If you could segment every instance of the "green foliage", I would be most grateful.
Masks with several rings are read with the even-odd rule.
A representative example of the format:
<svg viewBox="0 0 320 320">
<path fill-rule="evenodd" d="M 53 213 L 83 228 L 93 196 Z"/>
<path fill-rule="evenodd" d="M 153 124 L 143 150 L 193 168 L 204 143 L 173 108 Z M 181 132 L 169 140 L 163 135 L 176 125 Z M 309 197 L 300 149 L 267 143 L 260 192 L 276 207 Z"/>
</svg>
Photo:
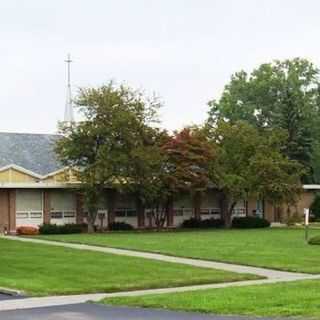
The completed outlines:
<svg viewBox="0 0 320 320">
<path fill-rule="evenodd" d="M 320 236 L 316 236 L 314 237 L 313 237 L 307 242 L 311 245 L 320 245 Z"/>
<path fill-rule="evenodd" d="M 219 228 L 223 227 L 224 223 L 224 221 L 220 219 L 212 219 L 214 218 L 201 220 L 195 218 L 191 218 L 187 220 L 184 220 L 181 226 L 183 228 L 200 229 Z"/>
<path fill-rule="evenodd" d="M 216 157 L 211 161 L 209 171 L 211 180 L 223 194 L 223 205 L 222 212 L 227 226 L 231 226 L 231 217 L 233 209 L 237 202 L 251 196 L 263 198 L 270 201 L 275 204 L 289 203 L 292 204 L 296 201 L 298 195 L 301 190 L 300 178 L 303 172 L 301 165 L 296 161 L 288 159 L 282 152 L 283 144 L 285 140 L 285 136 L 282 131 L 275 130 L 261 131 L 244 121 L 234 122 L 219 121 L 216 127 L 208 127 L 208 136 L 216 151 Z"/>
<path fill-rule="evenodd" d="M 109 230 L 114 231 L 129 231 L 134 229 L 133 226 L 125 222 L 112 222 L 109 226 Z"/>
<path fill-rule="evenodd" d="M 97 88 L 89 88 L 81 89 L 76 101 L 83 118 L 81 122 L 61 125 L 60 132 L 64 137 L 57 142 L 56 152 L 63 164 L 77 170 L 81 183 L 81 190 L 85 197 L 85 201 L 88 208 L 88 223 L 89 231 L 93 231 L 93 225 L 97 215 L 99 199 L 103 196 L 106 186 L 120 189 L 125 187 L 130 177 L 130 169 L 134 153 L 138 152 L 152 130 L 149 126 L 157 121 L 156 114 L 160 105 L 156 98 L 148 99 L 141 93 L 123 85 L 117 86 L 111 82 L 107 85 Z"/>
<path fill-rule="evenodd" d="M 290 159 L 298 160 L 306 169 L 305 182 L 311 181 L 318 175 L 319 165 L 314 160 L 319 158 L 314 152 L 319 139 L 320 118 L 318 110 L 320 95 L 319 70 L 310 62 L 304 59 L 297 58 L 292 60 L 278 61 L 268 64 L 263 64 L 253 71 L 250 75 L 243 71 L 237 73 L 232 76 L 230 83 L 226 85 L 220 101 L 214 100 L 209 102 L 210 110 L 209 124 L 213 125 L 221 119 L 233 122 L 243 120 L 260 129 L 273 128 L 285 129 L 287 136 L 283 151 Z"/>
<path fill-rule="evenodd" d="M 265 219 L 258 217 L 251 217 L 247 216 L 249 217 L 237 217 L 233 218 L 232 223 L 232 227 L 235 228 L 242 229 L 261 228 L 265 228 L 270 227 L 270 222 Z"/>
<path fill-rule="evenodd" d="M 63 225 L 49 224 L 44 224 L 39 227 L 39 233 L 42 234 L 48 234 L 46 235 L 53 234 L 70 234 L 81 233 L 85 232 L 87 228 L 87 224 L 67 224 Z"/>
</svg>

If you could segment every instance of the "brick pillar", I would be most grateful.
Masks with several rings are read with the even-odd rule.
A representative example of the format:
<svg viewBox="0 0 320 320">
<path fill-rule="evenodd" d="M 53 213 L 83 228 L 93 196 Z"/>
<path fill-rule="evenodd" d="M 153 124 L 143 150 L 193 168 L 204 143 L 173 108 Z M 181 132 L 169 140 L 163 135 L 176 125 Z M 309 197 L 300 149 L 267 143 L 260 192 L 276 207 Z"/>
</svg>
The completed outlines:
<svg viewBox="0 0 320 320">
<path fill-rule="evenodd" d="M 15 234 L 16 232 L 16 190 L 14 189 L 8 191 L 8 202 L 9 224 L 9 228 L 8 230 L 9 234 Z"/>
<path fill-rule="evenodd" d="M 77 224 L 81 224 L 84 223 L 84 199 L 83 194 L 79 193 L 76 193 L 76 222 Z"/>
<path fill-rule="evenodd" d="M 48 190 L 44 190 L 43 193 L 43 215 L 44 215 L 43 219 L 43 223 L 46 224 L 50 224 L 50 208 L 51 210 L 50 201 L 50 194 Z"/>
</svg>

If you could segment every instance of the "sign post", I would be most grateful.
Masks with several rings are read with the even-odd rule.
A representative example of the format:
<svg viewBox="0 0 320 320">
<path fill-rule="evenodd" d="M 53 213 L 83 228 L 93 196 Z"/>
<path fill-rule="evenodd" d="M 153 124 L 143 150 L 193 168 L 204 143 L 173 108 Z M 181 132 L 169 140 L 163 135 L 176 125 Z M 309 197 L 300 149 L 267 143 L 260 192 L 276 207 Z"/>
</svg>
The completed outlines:
<svg viewBox="0 0 320 320">
<path fill-rule="evenodd" d="M 308 243 L 309 233 L 309 208 L 304 208 L 305 222 L 305 239 Z"/>
</svg>

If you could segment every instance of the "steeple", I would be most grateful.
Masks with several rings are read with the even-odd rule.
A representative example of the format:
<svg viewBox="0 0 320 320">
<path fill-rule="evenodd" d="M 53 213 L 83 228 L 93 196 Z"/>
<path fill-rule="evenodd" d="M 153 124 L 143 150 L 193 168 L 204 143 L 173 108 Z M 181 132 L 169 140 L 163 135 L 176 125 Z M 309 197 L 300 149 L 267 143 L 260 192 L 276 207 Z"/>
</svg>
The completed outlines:
<svg viewBox="0 0 320 320">
<path fill-rule="evenodd" d="M 67 85 L 66 102 L 64 116 L 64 122 L 73 122 L 74 120 L 73 108 L 72 101 L 71 82 L 70 72 L 71 62 L 72 62 L 70 54 L 68 54 L 67 58 L 65 61 L 67 64 Z"/>
</svg>

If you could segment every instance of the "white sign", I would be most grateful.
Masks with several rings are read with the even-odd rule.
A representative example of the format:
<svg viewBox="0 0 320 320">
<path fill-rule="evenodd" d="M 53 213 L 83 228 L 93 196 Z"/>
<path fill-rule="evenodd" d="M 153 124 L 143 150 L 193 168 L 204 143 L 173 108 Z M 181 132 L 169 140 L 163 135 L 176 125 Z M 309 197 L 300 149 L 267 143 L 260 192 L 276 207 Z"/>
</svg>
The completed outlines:
<svg viewBox="0 0 320 320">
<path fill-rule="evenodd" d="M 309 224 L 309 208 L 304 208 L 305 221 L 305 225 L 308 226 Z"/>
</svg>

